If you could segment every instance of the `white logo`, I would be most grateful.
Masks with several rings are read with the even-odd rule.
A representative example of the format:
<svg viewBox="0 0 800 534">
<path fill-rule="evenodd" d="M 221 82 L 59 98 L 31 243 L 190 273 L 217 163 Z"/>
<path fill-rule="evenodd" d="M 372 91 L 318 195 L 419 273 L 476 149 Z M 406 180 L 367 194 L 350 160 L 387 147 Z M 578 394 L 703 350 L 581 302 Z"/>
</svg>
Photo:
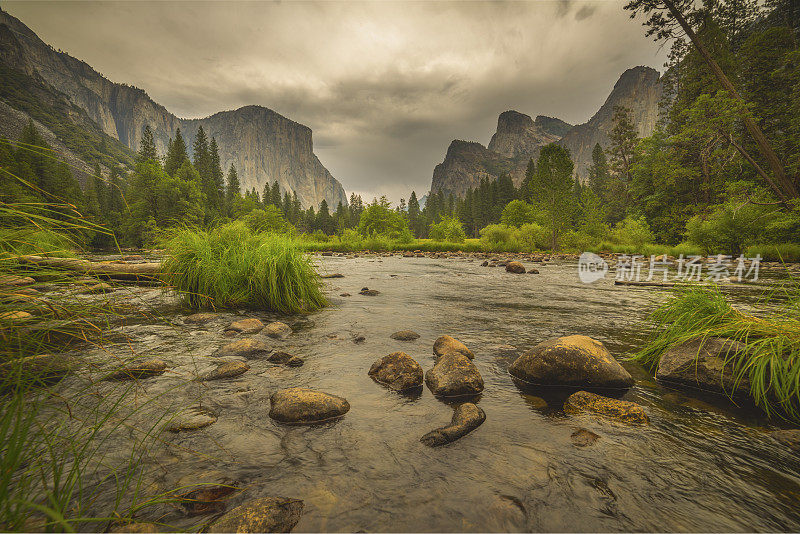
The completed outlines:
<svg viewBox="0 0 800 534">
<path fill-rule="evenodd" d="M 601 257 L 596 254 L 589 252 L 585 252 L 580 255 L 578 265 L 578 274 L 580 279 L 583 283 L 590 284 L 605 277 L 609 269 L 607 262 Z"/>
</svg>

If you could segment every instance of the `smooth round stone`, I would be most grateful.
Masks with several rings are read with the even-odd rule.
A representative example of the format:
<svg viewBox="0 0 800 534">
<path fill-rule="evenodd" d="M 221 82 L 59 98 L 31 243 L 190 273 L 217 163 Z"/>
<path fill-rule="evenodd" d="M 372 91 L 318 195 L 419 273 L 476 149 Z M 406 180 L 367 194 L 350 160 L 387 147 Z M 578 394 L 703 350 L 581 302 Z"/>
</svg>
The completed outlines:
<svg viewBox="0 0 800 534">
<path fill-rule="evenodd" d="M 203 428 L 215 423 L 217 420 L 217 416 L 205 410 L 198 408 L 193 408 L 180 413 L 165 425 L 165 429 L 172 432 L 191 431 Z"/>
<path fill-rule="evenodd" d="M 474 359 L 474 353 L 458 340 L 448 335 L 442 335 L 434 342 L 433 351 L 438 358 L 450 352 L 458 352 L 464 355 L 470 359 Z"/>
<path fill-rule="evenodd" d="M 281 322 L 277 321 L 271 323 L 266 326 L 263 333 L 269 337 L 276 339 L 283 339 L 289 336 L 292 332 L 291 327 Z"/>
<path fill-rule="evenodd" d="M 396 352 L 383 357 L 373 363 L 368 373 L 375 381 L 396 391 L 404 391 L 421 387 L 423 382 L 424 375 L 422 367 L 413 358 L 402 352 Z"/>
<path fill-rule="evenodd" d="M 346 399 L 324 392 L 303 388 L 288 388 L 276 392 L 270 398 L 271 408 L 269 414 L 271 418 L 282 423 L 305 424 L 317 423 L 341 417 L 349 411 L 350 405 Z"/>
<path fill-rule="evenodd" d="M 212 533 L 252 533 L 275 532 L 290 532 L 300 519 L 303 511 L 304 504 L 301 500 L 279 497 L 266 497 L 245 504 L 232 509 L 211 524 L 206 531 Z"/>
<path fill-rule="evenodd" d="M 250 367 L 247 363 L 239 361 L 230 361 L 221 363 L 213 370 L 198 377 L 198 381 L 210 381 L 237 377 L 248 371 Z"/>
<path fill-rule="evenodd" d="M 258 318 L 245 318 L 232 323 L 224 330 L 227 332 L 231 332 L 247 334 L 252 334 L 260 332 L 264 328 L 264 324 Z"/>
<path fill-rule="evenodd" d="M 392 339 L 404 341 L 413 341 L 419 338 L 420 336 L 419 334 L 411 330 L 401 330 L 390 335 L 391 340 Z"/>
</svg>

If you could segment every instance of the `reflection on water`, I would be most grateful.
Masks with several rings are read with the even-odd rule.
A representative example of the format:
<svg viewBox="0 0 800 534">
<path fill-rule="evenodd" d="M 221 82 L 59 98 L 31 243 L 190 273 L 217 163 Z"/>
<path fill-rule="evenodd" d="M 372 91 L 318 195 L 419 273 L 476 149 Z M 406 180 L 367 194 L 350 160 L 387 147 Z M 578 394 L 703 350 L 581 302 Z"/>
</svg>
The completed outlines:
<svg viewBox="0 0 800 534">
<path fill-rule="evenodd" d="M 739 531 L 800 530 L 800 462 L 764 435 L 768 423 L 749 412 L 730 412 L 723 406 L 660 388 L 640 367 L 625 363 L 638 383 L 624 398 L 645 405 L 653 424 L 647 427 L 625 427 L 586 416 L 565 416 L 545 392 L 521 392 L 512 382 L 506 368 L 516 355 L 548 337 L 582 333 L 600 340 L 618 357 L 635 349 L 646 336 L 641 320 L 665 293 L 659 289 L 614 287 L 609 280 L 588 286 L 578 282 L 576 264 L 539 266 L 540 275 L 514 275 L 469 261 L 369 257 L 356 259 L 323 258 L 322 271 L 344 273 L 344 278 L 327 280 L 332 306 L 307 317 L 281 318 L 296 330 L 286 341 L 268 343 L 306 359 L 302 368 L 288 368 L 250 359 L 251 371 L 237 378 L 200 384 L 188 380 L 212 366 L 215 349 L 230 341 L 221 334 L 234 312 L 204 326 L 182 324 L 185 312 L 163 307 L 172 324 L 126 326 L 137 351 L 164 359 L 172 367 L 168 374 L 141 382 L 134 395 L 142 403 L 168 391 L 157 403 L 182 407 L 202 406 L 218 414 L 217 423 L 198 431 L 166 435 L 147 471 L 153 492 L 223 476 L 245 488 L 229 505 L 270 494 L 304 499 L 306 508 L 296 531 L 474 531 L 499 530 L 566 531 Z M 433 449 L 419 443 L 422 434 L 449 423 L 453 408 L 433 397 L 427 389 L 418 397 L 404 397 L 374 383 L 366 373 L 373 361 L 398 349 L 407 352 L 427 370 L 433 366 L 432 342 L 442 334 L 452 334 L 470 347 L 487 386 L 478 403 L 488 416 L 483 426 L 450 445 Z M 340 421 L 310 427 L 282 426 L 268 418 L 270 394 L 280 387 L 305 386 L 347 397 L 352 410 Z M 592 446 L 575 447 L 570 436 L 581 427 L 601 436 Z M 167 508 L 160 520 L 180 526 L 195 524 L 176 508 Z M 388 338 L 400 329 L 414 329 L 422 337 L 409 343 Z M 363 286 L 380 290 L 378 297 L 357 294 Z M 268 321 L 278 316 L 248 313 Z M 352 342 L 360 334 L 366 341 Z"/>
</svg>

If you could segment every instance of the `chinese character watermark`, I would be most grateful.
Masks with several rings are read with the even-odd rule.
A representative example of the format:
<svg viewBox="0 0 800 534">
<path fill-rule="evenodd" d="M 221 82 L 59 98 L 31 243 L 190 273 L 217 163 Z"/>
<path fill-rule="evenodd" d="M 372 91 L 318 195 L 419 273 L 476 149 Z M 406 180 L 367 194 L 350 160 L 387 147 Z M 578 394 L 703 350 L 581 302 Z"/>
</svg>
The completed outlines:
<svg viewBox="0 0 800 534">
<path fill-rule="evenodd" d="M 728 255 L 721 254 L 709 258 L 704 262 L 702 256 L 690 255 L 686 257 L 682 254 L 672 262 L 666 255 L 657 256 L 651 255 L 648 262 L 642 255 L 620 255 L 614 268 L 615 280 L 623 282 L 669 282 L 671 276 L 673 281 L 690 282 L 699 282 L 704 281 L 716 283 L 754 281 L 758 280 L 761 258 L 760 254 L 750 259 L 742 255 L 735 259 Z M 584 283 L 592 283 L 605 277 L 609 270 L 609 265 L 603 258 L 593 253 L 585 252 L 579 257 L 578 270 L 579 278 Z M 674 263 L 675 268 L 672 272 L 670 268 Z"/>
</svg>

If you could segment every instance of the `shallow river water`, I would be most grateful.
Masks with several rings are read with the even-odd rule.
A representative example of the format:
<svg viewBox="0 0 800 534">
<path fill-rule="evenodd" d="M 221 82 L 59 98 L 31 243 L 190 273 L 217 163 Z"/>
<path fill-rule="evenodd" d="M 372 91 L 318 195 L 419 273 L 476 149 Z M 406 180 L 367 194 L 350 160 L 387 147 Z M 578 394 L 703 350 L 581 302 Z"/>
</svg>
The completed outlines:
<svg viewBox="0 0 800 534">
<path fill-rule="evenodd" d="M 283 342 L 255 336 L 306 360 L 302 368 L 289 368 L 250 359 L 251 370 L 238 378 L 204 383 L 189 382 L 196 373 L 212 368 L 214 350 L 231 341 L 221 333 L 238 312 L 226 312 L 203 327 L 182 322 L 190 312 L 169 303 L 158 290 L 122 289 L 148 299 L 169 320 L 125 325 L 134 352 L 163 359 L 171 368 L 162 376 L 140 381 L 130 395 L 135 402 L 173 405 L 172 410 L 200 405 L 216 413 L 219 421 L 204 430 L 163 435 L 146 470 L 154 492 L 223 475 L 244 489 L 229 502 L 229 507 L 266 495 L 304 499 L 306 511 L 294 531 L 773 531 L 800 531 L 800 459 L 768 437 L 769 422 L 753 413 L 662 388 L 640 367 L 625 363 L 638 382 L 623 398 L 643 405 L 652 419 L 648 427 L 629 427 L 590 416 L 566 416 L 555 403 L 545 407 L 538 395 L 549 398 L 549 392 L 521 392 L 506 371 L 514 356 L 551 337 L 580 333 L 601 340 L 618 359 L 636 349 L 646 339 L 644 317 L 665 294 L 661 289 L 616 287 L 608 280 L 585 286 L 578 280 L 576 264 L 537 266 L 540 275 L 512 275 L 499 268 L 482 268 L 477 260 L 375 257 L 318 259 L 322 272 L 342 273 L 344 278 L 325 280 L 332 306 L 307 316 L 280 317 L 273 314 L 240 311 L 241 315 L 288 322 L 295 332 Z M 366 373 L 376 358 L 402 350 L 417 360 L 426 371 L 433 366 L 432 342 L 442 334 L 454 335 L 472 349 L 486 387 L 478 403 L 488 416 L 484 424 L 460 440 L 436 449 L 419 443 L 420 436 L 451 421 L 452 406 L 435 398 L 426 387 L 419 397 L 402 396 L 374 383 Z M 276 389 L 295 386 L 315 388 L 347 398 L 352 408 L 341 420 L 314 426 L 286 426 L 269 419 L 269 397 Z M 569 436 L 581 427 L 601 436 L 592 447 L 576 447 Z M 187 527 L 198 522 L 168 508 L 163 517 L 140 517 Z M 389 335 L 406 328 L 422 335 L 414 342 L 393 341 Z M 358 295 L 365 285 L 381 292 L 376 296 Z M 100 394 L 117 384 L 97 385 Z M 124 456 L 125 443 L 111 443 Z"/>
</svg>

